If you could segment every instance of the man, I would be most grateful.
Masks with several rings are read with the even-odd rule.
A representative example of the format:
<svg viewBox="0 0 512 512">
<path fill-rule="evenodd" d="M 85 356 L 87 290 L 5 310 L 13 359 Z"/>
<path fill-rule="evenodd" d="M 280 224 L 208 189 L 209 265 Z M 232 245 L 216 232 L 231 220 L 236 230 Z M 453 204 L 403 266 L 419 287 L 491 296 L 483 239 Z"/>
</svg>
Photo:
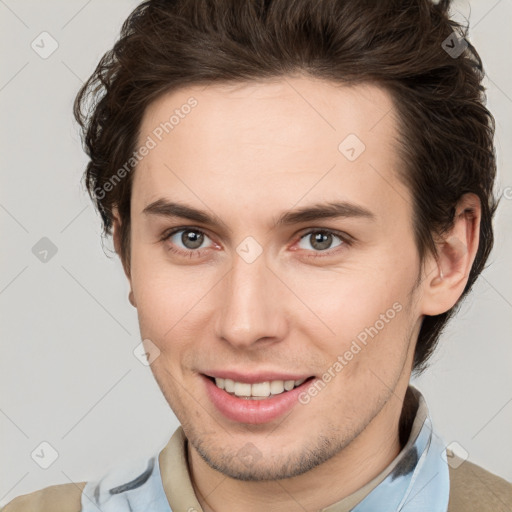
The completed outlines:
<svg viewBox="0 0 512 512">
<path fill-rule="evenodd" d="M 423 395 L 409 384 L 411 372 L 423 370 L 444 325 L 480 273 L 492 247 L 493 186 L 495 175 L 492 117 L 483 104 L 481 60 L 447 15 L 449 2 L 332 0 L 320 1 L 149 0 L 131 14 L 114 49 L 106 54 L 76 100 L 75 115 L 81 124 L 90 161 L 84 178 L 103 219 L 106 234 L 111 234 L 131 287 L 130 301 L 137 310 L 141 334 L 153 374 L 181 425 L 160 453 L 87 482 L 52 487 L 15 499 L 4 510 L 175 511 L 425 511 L 512 510 L 512 485 L 469 462 L 458 463 L 434 430 Z M 92 111 L 83 108 L 90 94 L 95 100 Z"/>
</svg>

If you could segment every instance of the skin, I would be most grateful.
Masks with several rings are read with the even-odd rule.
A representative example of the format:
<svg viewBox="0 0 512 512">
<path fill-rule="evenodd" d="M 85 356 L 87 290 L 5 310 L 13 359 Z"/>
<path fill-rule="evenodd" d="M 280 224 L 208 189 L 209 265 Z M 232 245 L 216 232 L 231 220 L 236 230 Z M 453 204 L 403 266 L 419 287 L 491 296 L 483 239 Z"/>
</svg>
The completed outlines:
<svg viewBox="0 0 512 512">
<path fill-rule="evenodd" d="M 413 235 L 411 194 L 397 176 L 402 165 L 396 153 L 397 121 L 389 94 L 375 85 L 340 86 L 301 75 L 260 82 L 187 87 L 162 96 L 148 107 L 141 124 L 139 144 L 193 95 L 199 104 L 136 166 L 131 201 L 131 263 L 125 266 L 139 320 L 142 339 L 150 339 L 161 352 L 151 365 L 156 381 L 187 435 L 189 466 L 197 496 L 205 511 L 319 510 L 351 494 L 380 473 L 399 454 L 398 423 L 411 372 L 414 348 L 423 315 L 439 314 L 453 306 L 463 290 L 478 246 L 479 202 L 472 194 L 461 199 L 453 229 L 439 243 L 439 258 L 429 256 L 421 266 Z M 198 374 L 212 369 L 277 370 L 320 377 L 349 347 L 357 335 L 398 302 L 402 310 L 306 405 L 298 404 L 285 416 L 261 425 L 236 423 L 223 417 L 210 401 Z M 294 225 L 274 227 L 274 222 L 284 211 L 335 200 L 348 201 L 371 211 L 374 218 L 319 219 Z M 144 208 L 161 197 L 217 215 L 225 225 L 213 225 L 143 213 Z M 181 241 L 181 232 L 166 240 L 161 239 L 171 228 L 197 228 L 205 235 L 199 256 Z M 337 148 L 349 133 L 356 134 L 367 148 L 355 161 L 349 161 Z M 264 251 L 253 263 L 247 263 L 235 250 L 250 235 Z M 327 229 L 335 232 L 328 248 L 320 251 L 309 229 Z M 239 453 L 249 442 L 257 455 L 249 466 Z M 115 211 L 114 241 L 120 253 L 120 219 Z M 349 234 L 352 243 L 342 242 L 335 233 Z M 173 247 L 185 254 L 170 252 Z"/>
</svg>

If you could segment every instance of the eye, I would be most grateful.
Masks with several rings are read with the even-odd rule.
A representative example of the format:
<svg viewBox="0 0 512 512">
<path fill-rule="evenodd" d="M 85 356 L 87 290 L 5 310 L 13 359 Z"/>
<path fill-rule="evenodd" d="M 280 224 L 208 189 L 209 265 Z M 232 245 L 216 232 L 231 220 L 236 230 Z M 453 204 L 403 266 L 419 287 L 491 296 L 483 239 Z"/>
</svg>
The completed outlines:
<svg viewBox="0 0 512 512">
<path fill-rule="evenodd" d="M 198 256 L 202 255 L 202 249 L 206 249 L 206 247 L 200 248 L 209 237 L 203 231 L 190 227 L 188 228 L 179 228 L 167 233 L 162 237 L 162 241 L 170 242 L 168 249 L 172 252 L 186 256 Z M 215 245 L 209 246 L 214 248 Z"/>
<path fill-rule="evenodd" d="M 336 233 L 330 230 L 322 229 L 313 229 L 302 235 L 299 242 L 299 248 L 309 250 L 313 249 L 314 252 L 328 252 L 329 255 L 336 251 L 329 251 L 331 249 L 346 245 L 350 245 L 350 241 L 348 240 L 348 236 L 344 236 Z M 336 239 L 340 242 L 334 245 L 333 244 Z"/>
</svg>

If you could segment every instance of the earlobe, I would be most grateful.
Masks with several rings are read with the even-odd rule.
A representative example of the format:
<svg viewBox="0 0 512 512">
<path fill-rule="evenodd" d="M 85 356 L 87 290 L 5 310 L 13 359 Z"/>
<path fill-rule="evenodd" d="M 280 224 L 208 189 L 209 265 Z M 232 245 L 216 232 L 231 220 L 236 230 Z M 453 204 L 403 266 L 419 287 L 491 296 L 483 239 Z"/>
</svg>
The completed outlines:
<svg viewBox="0 0 512 512">
<path fill-rule="evenodd" d="M 466 194 L 458 203 L 452 229 L 442 237 L 441 241 L 437 244 L 438 252 L 437 256 L 430 267 L 430 272 L 425 279 L 422 314 L 432 316 L 441 314 L 452 308 L 457 302 L 464 290 L 478 249 L 481 211 L 479 198 L 473 194 Z"/>
<path fill-rule="evenodd" d="M 135 300 L 134 295 L 132 290 L 131 289 L 128 296 L 129 300 L 129 301 L 132 306 L 136 308 L 137 306 Z"/>
</svg>

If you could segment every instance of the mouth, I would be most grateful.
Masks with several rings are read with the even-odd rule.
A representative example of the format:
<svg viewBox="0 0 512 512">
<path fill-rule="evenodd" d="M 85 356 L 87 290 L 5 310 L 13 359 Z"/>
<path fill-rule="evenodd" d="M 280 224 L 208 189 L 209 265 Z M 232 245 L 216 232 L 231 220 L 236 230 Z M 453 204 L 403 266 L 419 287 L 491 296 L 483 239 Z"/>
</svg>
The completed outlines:
<svg viewBox="0 0 512 512">
<path fill-rule="evenodd" d="M 314 379 L 314 376 L 297 380 L 274 380 L 251 383 L 240 382 L 227 378 L 216 378 L 211 376 L 205 375 L 205 377 L 215 384 L 217 388 L 223 390 L 230 395 L 239 398 L 249 400 L 263 400 L 286 393 L 300 386 L 307 381 Z"/>
<path fill-rule="evenodd" d="M 261 424 L 273 421 L 291 411 L 300 401 L 300 397 L 317 377 L 313 376 L 296 380 L 274 380 L 247 382 L 236 381 L 232 379 L 215 377 L 204 374 L 199 374 L 205 386 L 205 392 L 214 408 L 226 419 L 237 423 L 254 424 Z"/>
</svg>

